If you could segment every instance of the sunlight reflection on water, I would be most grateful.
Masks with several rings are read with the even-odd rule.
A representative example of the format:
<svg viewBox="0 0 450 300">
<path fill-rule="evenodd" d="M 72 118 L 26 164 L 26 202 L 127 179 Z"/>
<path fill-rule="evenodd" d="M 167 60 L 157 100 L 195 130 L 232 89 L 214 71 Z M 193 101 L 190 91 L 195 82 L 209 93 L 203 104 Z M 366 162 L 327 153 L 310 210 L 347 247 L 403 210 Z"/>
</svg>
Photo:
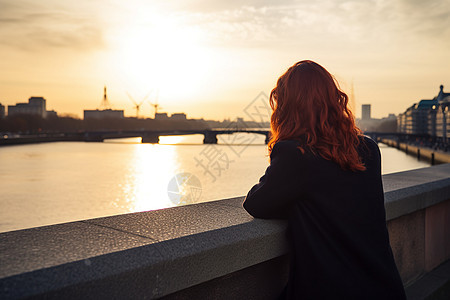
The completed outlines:
<svg viewBox="0 0 450 300">
<path fill-rule="evenodd" d="M 173 146 L 167 145 L 163 146 L 148 144 L 142 145 L 134 145 L 132 154 L 133 158 L 130 163 L 126 177 L 126 182 L 123 190 L 125 195 L 124 199 L 120 199 L 120 201 L 126 200 L 128 211 L 142 211 L 174 206 L 168 201 L 167 192 L 167 184 L 179 167 L 178 157 Z"/>
<path fill-rule="evenodd" d="M 164 137 L 160 137 L 161 144 L 140 144 L 140 138 L 117 140 L 109 140 L 103 143 L 90 143 L 68 142 L 13 146 L 0 148 L 0 232 L 124 213 L 151 210 L 174 206 L 178 203 L 169 198 L 169 183 L 178 174 L 190 174 L 198 179 L 197 186 L 180 188 L 180 194 L 192 192 L 195 187 L 199 196 L 195 200 L 201 202 L 245 195 L 263 174 L 268 164 L 267 150 L 264 144 L 264 136 L 260 135 L 251 138 L 253 145 L 226 145 L 227 140 L 243 141 L 249 139 L 248 134 L 240 133 L 240 137 L 219 137 L 219 145 L 202 145 L 203 135 Z M 379 144 L 382 152 L 384 174 L 428 166 L 428 164 L 395 149 Z M 223 157 L 222 169 L 205 170 L 198 161 L 207 159 L 202 154 L 212 155 L 211 149 Z"/>
</svg>

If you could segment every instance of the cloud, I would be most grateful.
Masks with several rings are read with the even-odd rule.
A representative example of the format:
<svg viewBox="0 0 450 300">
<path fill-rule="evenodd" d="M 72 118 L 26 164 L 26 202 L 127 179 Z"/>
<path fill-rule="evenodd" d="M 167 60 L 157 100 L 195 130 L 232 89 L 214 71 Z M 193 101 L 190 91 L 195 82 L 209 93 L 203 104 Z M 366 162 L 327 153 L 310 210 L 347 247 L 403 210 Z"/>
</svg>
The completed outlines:
<svg viewBox="0 0 450 300">
<path fill-rule="evenodd" d="M 384 0 L 360 1 L 339 0 L 297 1 L 285 0 L 281 1 L 259 0 L 246 1 L 244 6 L 239 0 L 222 1 L 204 0 L 189 0 L 167 3 L 132 0 L 126 3 L 119 1 L 114 2 L 104 1 L 68 3 L 52 0 L 37 2 L 0 0 L 0 44 L 26 50 L 66 48 L 87 51 L 105 47 L 105 31 L 116 25 L 109 18 L 125 25 L 136 12 L 145 17 L 145 13 L 159 9 L 170 18 L 177 18 L 183 24 L 203 31 L 206 42 L 215 45 L 245 47 L 261 47 L 275 45 L 280 47 L 299 46 L 311 44 L 325 44 L 335 42 L 341 45 L 348 43 L 395 43 L 416 43 L 423 40 L 446 44 L 450 37 L 450 3 L 446 0 L 435 1 L 405 0 L 392 1 Z"/>
<path fill-rule="evenodd" d="M 104 45 L 102 27 L 88 13 L 84 14 L 73 12 L 70 8 L 58 6 L 50 3 L 40 4 L 23 1 L 17 1 L 13 3 L 9 3 L 6 1 L 0 1 L 1 10 L 0 11 L 0 45 L 26 51 L 41 52 L 45 52 L 54 49 L 69 49 L 87 51 L 102 48 Z"/>
<path fill-rule="evenodd" d="M 435 1 L 389 1 L 385 0 L 365 1 L 334 1 L 330 0 L 312 1 L 282 1 L 275 3 L 268 1 L 250 1 L 244 6 L 235 1 L 202 1 L 194 0 L 178 8 L 178 15 L 194 26 L 199 26 L 207 31 L 212 42 L 222 44 L 233 42 L 244 47 L 258 45 L 264 43 L 275 43 L 281 46 L 296 43 L 318 42 L 322 40 L 339 40 L 357 43 L 371 42 L 378 43 L 391 43 L 414 42 L 429 40 L 439 43 L 448 43 L 450 32 L 450 5 L 447 0 Z"/>
</svg>

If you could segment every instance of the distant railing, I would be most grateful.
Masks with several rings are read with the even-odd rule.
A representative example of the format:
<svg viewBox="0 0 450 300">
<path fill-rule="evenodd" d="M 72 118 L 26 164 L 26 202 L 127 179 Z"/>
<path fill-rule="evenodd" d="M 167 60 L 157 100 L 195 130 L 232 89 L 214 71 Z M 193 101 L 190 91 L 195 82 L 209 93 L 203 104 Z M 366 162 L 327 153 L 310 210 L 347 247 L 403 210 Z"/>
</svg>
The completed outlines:
<svg viewBox="0 0 450 300">
<path fill-rule="evenodd" d="M 270 137 L 270 133 L 268 130 L 244 129 L 201 129 L 199 130 L 119 130 L 97 131 L 91 131 L 71 133 L 45 134 L 23 136 L 7 138 L 0 138 L 0 146 L 5 145 L 11 145 L 37 143 L 64 141 L 102 142 L 106 139 L 112 139 L 138 137 L 142 137 L 142 143 L 159 143 L 160 136 L 183 135 L 192 135 L 199 134 L 204 135 L 203 144 L 215 144 L 218 142 L 217 135 L 240 133 L 247 133 L 260 134 L 265 136 L 265 143 L 267 144 Z"/>
</svg>

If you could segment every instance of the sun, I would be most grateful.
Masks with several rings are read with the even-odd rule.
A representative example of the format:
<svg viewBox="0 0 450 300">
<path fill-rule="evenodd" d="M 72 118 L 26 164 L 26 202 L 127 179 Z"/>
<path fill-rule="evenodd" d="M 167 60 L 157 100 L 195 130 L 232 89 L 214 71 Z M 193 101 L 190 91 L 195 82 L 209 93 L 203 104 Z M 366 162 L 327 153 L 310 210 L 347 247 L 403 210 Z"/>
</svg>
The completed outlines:
<svg viewBox="0 0 450 300">
<path fill-rule="evenodd" d="M 194 26 L 187 26 L 174 18 L 167 17 L 163 18 L 158 15 L 152 15 L 145 21 L 136 21 L 120 29 L 115 38 L 117 48 L 115 58 L 118 72 L 125 89 L 131 93 L 138 94 L 146 94 L 156 89 L 167 98 L 185 98 L 200 93 L 208 76 L 211 57 L 211 52 L 202 42 L 203 35 L 202 30 Z"/>
</svg>

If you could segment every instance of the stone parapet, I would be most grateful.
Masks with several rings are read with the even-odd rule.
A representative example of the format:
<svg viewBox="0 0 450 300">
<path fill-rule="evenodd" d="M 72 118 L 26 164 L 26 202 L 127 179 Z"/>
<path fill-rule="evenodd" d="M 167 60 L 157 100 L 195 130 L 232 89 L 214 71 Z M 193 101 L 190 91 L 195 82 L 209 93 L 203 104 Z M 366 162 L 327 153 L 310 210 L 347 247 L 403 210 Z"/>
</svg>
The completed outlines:
<svg viewBox="0 0 450 300">
<path fill-rule="evenodd" d="M 242 208 L 243 197 L 234 198 L 160 210 L 120 215 L 9 232 L 0 234 L 0 299 L 38 298 L 57 299 L 126 299 L 130 298 L 203 299 L 271 299 L 279 293 L 287 278 L 288 262 L 285 235 L 286 223 L 282 221 L 253 219 Z M 449 164 L 383 176 L 388 224 L 392 246 L 404 283 L 408 285 L 450 258 L 450 164 Z"/>
</svg>

